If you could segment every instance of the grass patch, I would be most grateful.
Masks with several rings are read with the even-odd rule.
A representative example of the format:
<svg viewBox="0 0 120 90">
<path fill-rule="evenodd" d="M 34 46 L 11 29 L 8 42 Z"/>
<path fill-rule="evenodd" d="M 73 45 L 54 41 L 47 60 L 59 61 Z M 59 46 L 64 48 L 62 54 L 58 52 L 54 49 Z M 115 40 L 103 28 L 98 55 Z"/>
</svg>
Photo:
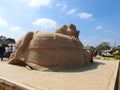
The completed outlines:
<svg viewBox="0 0 120 90">
<path fill-rule="evenodd" d="M 120 59 L 117 59 L 113 57 L 115 56 L 111 57 L 107 57 L 99 56 L 99 59 L 98 57 L 94 57 L 94 59 L 101 60 L 120 60 Z"/>
<path fill-rule="evenodd" d="M 114 58 L 120 60 L 120 55 L 114 55 Z"/>
</svg>

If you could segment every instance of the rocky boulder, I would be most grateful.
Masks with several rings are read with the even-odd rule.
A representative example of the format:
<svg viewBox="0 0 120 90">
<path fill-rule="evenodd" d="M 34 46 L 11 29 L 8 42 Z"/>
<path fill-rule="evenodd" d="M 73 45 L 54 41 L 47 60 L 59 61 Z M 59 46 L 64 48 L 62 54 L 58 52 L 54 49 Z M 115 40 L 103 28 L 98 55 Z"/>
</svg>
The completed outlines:
<svg viewBox="0 0 120 90">
<path fill-rule="evenodd" d="M 64 25 L 60 28 L 58 28 L 55 32 L 55 33 L 59 33 L 70 36 L 75 36 L 73 37 L 78 38 L 79 34 L 79 30 L 76 30 L 76 26 L 72 24 L 68 25 L 70 26 Z"/>
<path fill-rule="evenodd" d="M 120 50 L 116 50 L 113 54 L 114 55 L 120 55 Z"/>
<path fill-rule="evenodd" d="M 15 52 L 11 54 L 10 61 L 9 63 L 12 64 L 21 65 L 26 66 L 26 65 L 34 69 L 38 69 L 42 66 L 47 67 L 49 68 L 50 67 L 56 68 L 54 67 L 60 67 L 64 68 L 65 67 L 69 67 L 82 66 L 89 63 L 91 59 L 91 53 L 84 49 L 83 50 L 83 46 L 79 39 L 78 40 L 79 31 L 77 31 L 75 25 L 72 24 L 68 26 L 64 25 L 59 29 L 56 30 L 56 33 L 44 32 L 29 32 L 22 37 L 17 43 L 16 46 L 16 50 Z"/>
</svg>

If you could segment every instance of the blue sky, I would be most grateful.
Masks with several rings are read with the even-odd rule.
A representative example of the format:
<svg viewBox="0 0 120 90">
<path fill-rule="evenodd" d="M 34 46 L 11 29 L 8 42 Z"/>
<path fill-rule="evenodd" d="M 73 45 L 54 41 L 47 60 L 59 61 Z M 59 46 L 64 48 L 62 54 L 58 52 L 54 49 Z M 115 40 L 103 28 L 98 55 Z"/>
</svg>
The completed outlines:
<svg viewBox="0 0 120 90">
<path fill-rule="evenodd" d="M 111 43 L 109 44 L 113 46 L 116 45 L 120 45 L 120 8 L 120 0 L 0 0 L 0 35 L 4 35 L 8 37 L 16 39 L 16 41 L 24 34 L 29 31 L 38 31 L 36 30 L 42 31 L 53 32 L 57 29 L 56 28 L 60 27 L 65 24 L 68 25 L 72 23 L 76 25 L 77 29 L 81 31 L 80 32 L 79 38 L 85 46 L 86 45 L 91 45 L 95 46 L 105 41 Z"/>
</svg>

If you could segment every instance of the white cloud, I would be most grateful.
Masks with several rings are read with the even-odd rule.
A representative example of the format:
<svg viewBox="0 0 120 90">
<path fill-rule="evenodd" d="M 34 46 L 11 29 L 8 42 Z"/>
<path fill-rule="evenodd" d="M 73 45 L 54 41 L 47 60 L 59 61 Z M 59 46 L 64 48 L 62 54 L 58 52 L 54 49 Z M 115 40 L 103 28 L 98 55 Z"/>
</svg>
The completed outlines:
<svg viewBox="0 0 120 90">
<path fill-rule="evenodd" d="M 7 21 L 6 21 L 1 18 L 0 19 L 0 27 L 4 27 L 8 26 L 8 25 Z"/>
<path fill-rule="evenodd" d="M 81 13 L 79 13 L 80 18 L 83 19 L 88 19 L 92 18 L 92 14 L 91 13 L 83 12 Z"/>
<path fill-rule="evenodd" d="M 12 31 L 18 31 L 22 29 L 20 26 L 13 26 L 9 29 Z"/>
<path fill-rule="evenodd" d="M 67 11 L 67 6 L 68 6 L 65 1 L 59 0 L 61 1 L 57 0 L 59 1 L 56 0 L 56 2 L 52 2 L 56 5 L 55 6 L 60 8 L 60 9 L 65 11 L 66 9 Z"/>
<path fill-rule="evenodd" d="M 38 26 L 39 26 L 43 28 L 48 29 L 56 27 L 57 23 L 55 21 L 48 18 L 40 18 L 38 19 L 31 24 Z"/>
<path fill-rule="evenodd" d="M 102 29 L 102 26 L 100 25 L 98 26 L 94 29 L 98 30 Z"/>
<path fill-rule="evenodd" d="M 64 10 L 66 10 L 67 6 L 66 4 L 61 8 Z"/>
<path fill-rule="evenodd" d="M 53 1 L 51 0 L 25 0 L 23 1 L 27 2 L 28 5 L 32 8 L 40 7 L 45 6 L 51 5 L 49 4 Z"/>
<path fill-rule="evenodd" d="M 72 10 L 68 11 L 69 16 L 70 15 L 75 13 L 76 11 L 76 9 L 70 9 Z"/>
<path fill-rule="evenodd" d="M 102 30 L 102 32 L 109 33 L 113 30 L 108 29 L 104 29 L 106 28 L 100 25 L 99 25 L 97 26 L 96 26 L 95 30 Z"/>
<path fill-rule="evenodd" d="M 61 8 L 62 10 L 66 10 L 67 9 L 67 5 L 66 2 L 61 0 L 59 1 L 55 0 L 57 1 L 57 6 Z"/>
</svg>

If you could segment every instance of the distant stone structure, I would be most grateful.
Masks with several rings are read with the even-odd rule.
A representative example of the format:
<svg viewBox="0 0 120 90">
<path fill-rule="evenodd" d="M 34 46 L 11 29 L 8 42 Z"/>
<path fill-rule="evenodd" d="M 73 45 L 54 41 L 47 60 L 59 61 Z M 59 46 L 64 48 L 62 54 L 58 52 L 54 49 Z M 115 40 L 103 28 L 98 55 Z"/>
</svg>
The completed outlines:
<svg viewBox="0 0 120 90">
<path fill-rule="evenodd" d="M 72 24 L 68 26 L 67 25 L 63 25 L 62 27 L 57 29 L 55 33 L 45 32 L 38 32 L 40 31 L 34 32 L 29 32 L 22 37 L 17 43 L 16 46 L 16 50 L 15 52 L 11 54 L 10 61 L 9 63 L 12 64 L 21 65 L 26 66 L 26 65 L 32 68 L 33 69 L 38 69 L 42 66 L 47 67 L 63 67 L 61 68 L 67 67 L 82 66 L 86 64 L 90 63 L 92 53 L 84 49 L 82 44 L 78 38 L 79 34 L 79 33 L 78 29 L 77 31 L 75 25 Z"/>
</svg>

